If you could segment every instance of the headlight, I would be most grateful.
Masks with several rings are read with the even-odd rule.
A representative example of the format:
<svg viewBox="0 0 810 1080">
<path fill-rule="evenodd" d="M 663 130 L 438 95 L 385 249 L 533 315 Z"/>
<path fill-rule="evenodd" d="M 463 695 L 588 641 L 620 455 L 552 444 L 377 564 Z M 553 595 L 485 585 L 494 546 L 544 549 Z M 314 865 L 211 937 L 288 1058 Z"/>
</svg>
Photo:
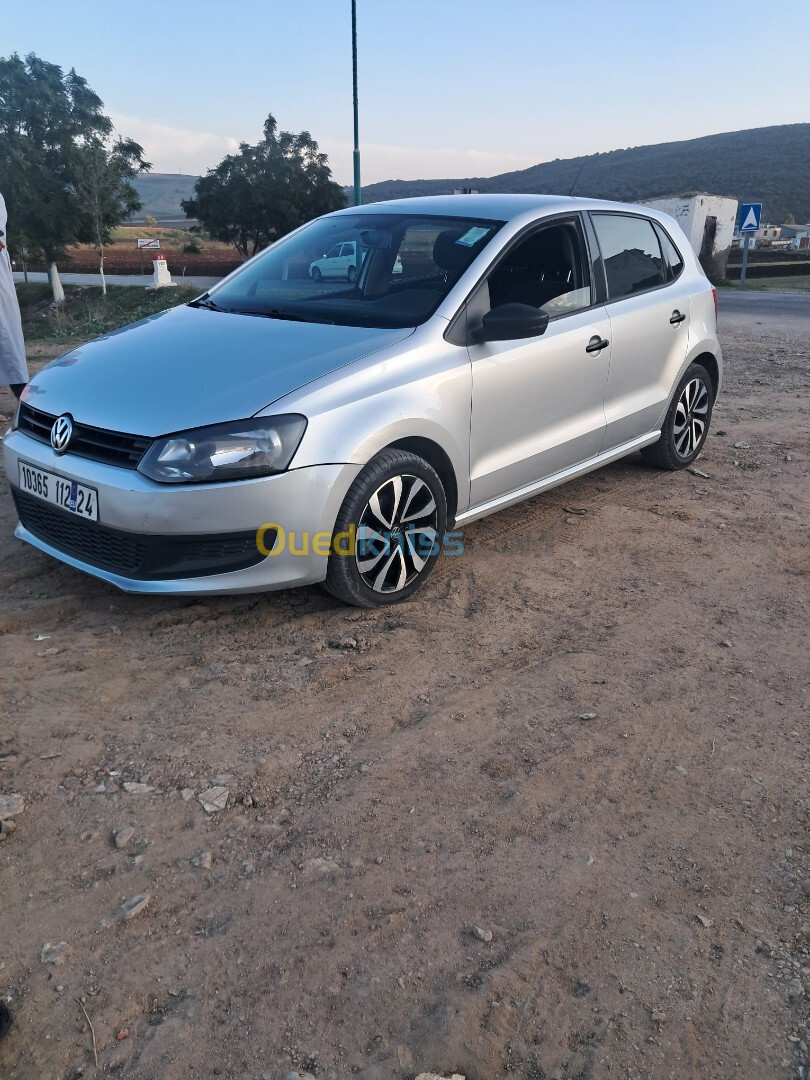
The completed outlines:
<svg viewBox="0 0 810 1080">
<path fill-rule="evenodd" d="M 138 466 L 138 470 L 155 481 L 169 483 L 200 483 L 224 481 L 269 475 L 286 469 L 301 441 L 307 424 L 306 418 L 297 414 L 271 417 L 259 417 L 191 430 L 160 438 L 153 443 Z"/>
</svg>

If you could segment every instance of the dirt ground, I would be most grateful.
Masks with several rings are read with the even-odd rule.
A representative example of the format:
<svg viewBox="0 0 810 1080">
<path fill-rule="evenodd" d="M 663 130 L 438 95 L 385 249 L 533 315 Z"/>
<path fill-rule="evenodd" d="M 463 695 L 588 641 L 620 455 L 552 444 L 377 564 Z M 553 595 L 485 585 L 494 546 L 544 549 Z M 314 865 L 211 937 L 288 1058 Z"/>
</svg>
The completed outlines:
<svg viewBox="0 0 810 1080">
<path fill-rule="evenodd" d="M 25 797 L 16 830 L 0 841 L 0 993 L 14 1013 L 14 1026 L 0 1045 L 0 1077 L 43 1080 L 116 1074 L 137 1080 L 219 1077 L 279 1080 L 291 1069 L 335 1080 L 410 1080 L 423 1069 L 474 1080 L 577 1078 L 800 1078 L 809 1076 L 810 920 L 807 601 L 810 433 L 810 332 L 753 322 L 723 329 L 728 378 L 697 475 L 653 472 L 634 457 L 467 528 L 465 555 L 443 558 L 428 586 L 411 603 L 378 613 L 346 609 L 314 588 L 249 598 L 196 600 L 127 597 L 12 540 L 13 509 L 5 484 L 0 493 L 0 791 Z M 197 796 L 214 785 L 228 789 L 226 808 L 207 814 Z M 149 903 L 127 920 L 121 905 L 146 894 Z M 120 849 L 114 834 L 134 830 Z"/>
</svg>

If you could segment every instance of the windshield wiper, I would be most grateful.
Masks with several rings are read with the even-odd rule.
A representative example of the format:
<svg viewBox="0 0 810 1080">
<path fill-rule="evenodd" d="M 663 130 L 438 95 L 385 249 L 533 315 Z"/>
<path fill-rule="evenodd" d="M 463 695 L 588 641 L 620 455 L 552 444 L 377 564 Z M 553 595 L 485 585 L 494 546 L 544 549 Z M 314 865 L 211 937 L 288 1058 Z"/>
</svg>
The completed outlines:
<svg viewBox="0 0 810 1080">
<path fill-rule="evenodd" d="M 271 308 L 266 310 L 250 309 L 227 309 L 234 313 L 248 315 L 255 315 L 260 317 L 276 319 L 282 321 L 296 321 L 306 323 L 312 323 L 310 322 L 333 324 L 334 320 L 311 315 L 311 314 L 294 313 L 283 308 Z"/>
<path fill-rule="evenodd" d="M 188 306 L 205 308 L 210 310 L 221 311 L 227 311 L 228 309 L 221 308 L 216 302 L 208 297 L 208 293 L 193 301 L 189 302 Z"/>
</svg>

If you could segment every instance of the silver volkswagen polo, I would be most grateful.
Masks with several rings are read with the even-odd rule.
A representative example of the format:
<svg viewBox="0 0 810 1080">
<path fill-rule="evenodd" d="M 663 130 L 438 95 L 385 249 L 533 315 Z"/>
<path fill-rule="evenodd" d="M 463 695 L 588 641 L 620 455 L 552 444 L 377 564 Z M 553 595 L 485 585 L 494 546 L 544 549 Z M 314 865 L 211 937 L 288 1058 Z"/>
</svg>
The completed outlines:
<svg viewBox="0 0 810 1080">
<path fill-rule="evenodd" d="M 723 374 L 716 333 L 716 295 L 674 219 L 641 206 L 533 195 L 473 195 L 410 199 L 349 209 L 315 220 L 271 246 L 198 299 L 82 346 L 49 365 L 28 385 L 4 444 L 5 467 L 20 519 L 15 535 L 47 553 L 128 591 L 151 593 L 237 593 L 323 582 L 334 595 L 351 604 L 370 606 L 400 602 L 424 583 L 454 529 L 636 451 L 659 468 L 680 469 L 694 461 L 704 443 Z M 350 282 L 313 281 L 309 268 L 339 243 L 355 244 L 358 272 Z"/>
</svg>

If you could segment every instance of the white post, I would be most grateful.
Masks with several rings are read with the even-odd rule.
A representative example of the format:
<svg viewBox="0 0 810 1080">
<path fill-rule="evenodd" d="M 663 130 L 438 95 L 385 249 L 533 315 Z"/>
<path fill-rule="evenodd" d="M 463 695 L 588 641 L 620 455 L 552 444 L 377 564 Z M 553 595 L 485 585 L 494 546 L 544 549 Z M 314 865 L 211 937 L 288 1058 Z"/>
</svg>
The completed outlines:
<svg viewBox="0 0 810 1080">
<path fill-rule="evenodd" d="M 153 277 L 151 286 L 146 287 L 155 290 L 167 287 L 176 287 L 176 283 L 171 280 L 164 253 L 158 253 L 153 260 Z"/>
<path fill-rule="evenodd" d="M 57 266 L 55 262 L 50 262 L 48 269 L 49 282 L 52 290 L 54 304 L 63 304 L 65 297 Z"/>
</svg>

